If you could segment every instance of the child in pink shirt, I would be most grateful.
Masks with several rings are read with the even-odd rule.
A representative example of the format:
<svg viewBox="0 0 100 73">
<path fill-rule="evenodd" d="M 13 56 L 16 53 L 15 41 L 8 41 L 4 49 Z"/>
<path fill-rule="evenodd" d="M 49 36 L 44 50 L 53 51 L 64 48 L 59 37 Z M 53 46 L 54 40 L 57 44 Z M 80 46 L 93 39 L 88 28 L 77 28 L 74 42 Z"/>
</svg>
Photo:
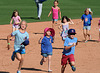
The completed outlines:
<svg viewBox="0 0 100 73">
<path fill-rule="evenodd" d="M 52 12 L 52 23 L 55 24 L 57 23 L 58 19 L 58 13 L 59 11 L 60 18 L 61 20 L 61 13 L 60 8 L 56 5 L 58 5 L 58 1 L 56 0 L 54 1 L 54 5 L 51 9 L 50 13 L 48 14 L 48 18 Z M 53 25 L 52 26 L 53 28 Z"/>
<path fill-rule="evenodd" d="M 99 40 L 98 40 L 100 43 L 100 19 L 98 24 L 99 30 Z"/>
<path fill-rule="evenodd" d="M 17 10 L 14 10 L 14 11 L 11 18 L 10 24 L 12 24 L 13 21 L 13 32 L 19 29 L 19 25 L 21 21 L 21 19 Z"/>
</svg>

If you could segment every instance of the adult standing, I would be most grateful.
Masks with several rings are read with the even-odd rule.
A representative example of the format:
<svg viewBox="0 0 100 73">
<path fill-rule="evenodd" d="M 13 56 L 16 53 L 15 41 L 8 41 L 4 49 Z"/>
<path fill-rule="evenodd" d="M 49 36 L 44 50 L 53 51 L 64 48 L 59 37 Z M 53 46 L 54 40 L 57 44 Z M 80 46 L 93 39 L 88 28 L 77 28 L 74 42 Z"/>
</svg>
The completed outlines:
<svg viewBox="0 0 100 73">
<path fill-rule="evenodd" d="M 37 4 L 37 11 L 39 21 L 42 13 L 42 6 L 44 1 L 47 1 L 45 0 L 35 0 L 36 6 Z"/>
</svg>

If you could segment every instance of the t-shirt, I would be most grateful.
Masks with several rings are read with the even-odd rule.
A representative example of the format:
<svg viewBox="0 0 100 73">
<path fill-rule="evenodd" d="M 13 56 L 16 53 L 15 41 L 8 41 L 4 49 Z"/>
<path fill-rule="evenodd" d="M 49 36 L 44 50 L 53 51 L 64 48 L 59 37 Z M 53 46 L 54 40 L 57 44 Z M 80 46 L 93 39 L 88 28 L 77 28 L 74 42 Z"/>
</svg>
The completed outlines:
<svg viewBox="0 0 100 73">
<path fill-rule="evenodd" d="M 13 36 L 15 36 L 14 47 L 15 50 L 19 50 L 21 46 L 22 47 L 26 47 L 24 45 L 20 45 L 26 40 L 24 39 L 29 39 L 29 35 L 25 30 L 25 33 L 22 33 L 18 30 L 15 31 L 10 34 Z"/>
<path fill-rule="evenodd" d="M 12 18 L 14 21 L 13 25 L 14 24 L 17 22 L 20 22 L 20 18 L 21 20 L 20 16 L 15 16 L 17 17 L 12 17 Z"/>
<path fill-rule="evenodd" d="M 65 39 L 64 46 L 70 46 L 74 43 L 77 43 L 77 38 L 73 37 L 75 38 L 71 39 L 68 37 Z M 74 54 L 75 50 L 75 46 L 71 47 L 70 49 L 66 50 L 65 49 L 64 47 L 63 54 L 68 55 Z"/>
<path fill-rule="evenodd" d="M 83 14 L 81 18 L 84 22 L 84 24 L 83 22 L 84 26 L 91 26 L 91 23 L 92 17 L 89 13 L 88 15 L 84 14 Z"/>
<path fill-rule="evenodd" d="M 41 47 L 41 52 L 44 53 L 48 53 L 52 52 L 52 48 L 53 38 L 51 35 L 50 38 L 47 38 L 45 35 L 43 39 L 42 38 Z"/>
</svg>

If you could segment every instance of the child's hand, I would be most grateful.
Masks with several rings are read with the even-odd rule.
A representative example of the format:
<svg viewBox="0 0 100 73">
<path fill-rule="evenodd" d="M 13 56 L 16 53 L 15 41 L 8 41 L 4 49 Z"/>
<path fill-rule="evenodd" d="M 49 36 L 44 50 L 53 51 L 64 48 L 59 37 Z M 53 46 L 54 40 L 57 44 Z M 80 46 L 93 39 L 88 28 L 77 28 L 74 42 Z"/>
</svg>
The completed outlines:
<svg viewBox="0 0 100 73">
<path fill-rule="evenodd" d="M 61 15 L 60 18 L 61 20 Z"/>
<path fill-rule="evenodd" d="M 9 23 L 12 24 L 12 22 Z"/>
<path fill-rule="evenodd" d="M 48 17 L 50 16 L 49 14 Z"/>
<path fill-rule="evenodd" d="M 76 43 L 73 43 L 73 46 L 76 46 Z"/>
<path fill-rule="evenodd" d="M 7 46 L 8 50 L 10 49 L 10 45 Z"/>
</svg>

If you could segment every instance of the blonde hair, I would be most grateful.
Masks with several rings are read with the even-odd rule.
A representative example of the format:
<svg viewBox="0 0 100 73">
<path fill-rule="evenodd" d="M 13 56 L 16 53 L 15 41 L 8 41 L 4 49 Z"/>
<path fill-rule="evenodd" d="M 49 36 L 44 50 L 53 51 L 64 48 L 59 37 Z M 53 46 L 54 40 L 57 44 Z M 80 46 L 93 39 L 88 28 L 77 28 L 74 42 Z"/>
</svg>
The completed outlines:
<svg viewBox="0 0 100 73">
<path fill-rule="evenodd" d="M 19 27 L 20 26 L 19 30 L 21 27 L 22 22 L 25 22 L 26 24 L 26 29 L 27 27 L 27 22 L 24 20 L 23 19 L 20 23 Z"/>
<path fill-rule="evenodd" d="M 92 15 L 93 13 L 91 10 L 91 8 L 86 8 L 84 12 L 86 12 L 88 9 L 89 13 L 90 14 Z"/>
</svg>

